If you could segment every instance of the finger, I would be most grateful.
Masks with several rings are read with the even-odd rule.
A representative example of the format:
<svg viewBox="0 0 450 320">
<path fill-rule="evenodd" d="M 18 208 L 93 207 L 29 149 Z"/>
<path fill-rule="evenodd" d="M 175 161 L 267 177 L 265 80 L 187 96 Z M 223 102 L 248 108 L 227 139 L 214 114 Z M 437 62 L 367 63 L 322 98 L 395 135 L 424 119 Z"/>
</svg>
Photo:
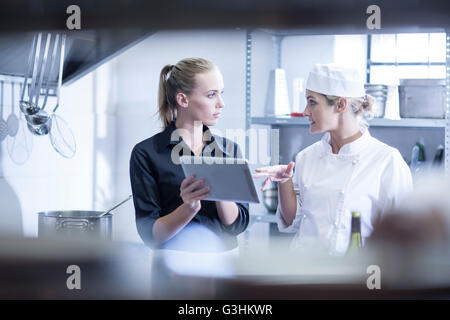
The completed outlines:
<svg viewBox="0 0 450 320">
<path fill-rule="evenodd" d="M 187 186 L 190 182 L 194 179 L 195 175 L 192 175 L 188 177 L 183 180 L 180 186 L 180 190 Z"/>
<path fill-rule="evenodd" d="M 269 167 L 261 167 L 263 168 L 258 168 L 254 170 L 257 172 L 267 172 L 268 168 Z"/>
<path fill-rule="evenodd" d="M 264 190 L 271 181 L 270 178 L 267 178 L 264 183 L 262 188 L 261 189 L 263 192 Z"/>
<path fill-rule="evenodd" d="M 255 178 L 266 177 L 270 175 L 269 173 L 260 173 L 258 174 L 253 174 L 252 176 Z"/>
<path fill-rule="evenodd" d="M 199 201 L 197 200 L 202 200 L 209 197 L 210 195 L 211 194 L 207 193 L 205 194 L 204 194 L 200 196 L 193 199 L 194 200 Z"/>
<path fill-rule="evenodd" d="M 294 162 L 290 162 L 287 167 L 285 172 L 287 172 L 285 173 L 289 175 L 289 176 L 293 174 L 293 170 L 295 166 L 295 163 Z"/>
<path fill-rule="evenodd" d="M 181 188 L 180 195 L 182 197 L 190 197 L 190 194 L 197 189 L 203 184 L 204 180 L 202 179 L 194 182 L 187 186 L 185 186 L 182 190 Z"/>
<path fill-rule="evenodd" d="M 210 188 L 208 185 L 207 187 L 205 187 L 197 191 L 193 192 L 188 196 L 191 198 L 195 198 L 202 195 L 203 194 L 209 192 Z"/>
<path fill-rule="evenodd" d="M 205 179 L 202 179 L 198 180 L 185 187 L 182 191 L 182 193 L 189 193 L 191 192 L 202 185 L 205 181 Z"/>
</svg>

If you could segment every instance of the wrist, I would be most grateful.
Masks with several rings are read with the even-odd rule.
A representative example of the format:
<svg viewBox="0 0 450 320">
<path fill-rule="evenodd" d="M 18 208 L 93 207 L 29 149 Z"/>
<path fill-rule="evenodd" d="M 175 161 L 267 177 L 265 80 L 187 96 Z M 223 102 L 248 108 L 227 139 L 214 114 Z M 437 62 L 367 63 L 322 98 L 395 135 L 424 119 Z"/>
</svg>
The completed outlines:
<svg viewBox="0 0 450 320">
<path fill-rule="evenodd" d="M 199 208 L 196 208 L 189 204 L 185 203 L 184 202 L 182 206 L 184 206 L 184 211 L 189 215 L 195 215 L 199 210 Z"/>
<path fill-rule="evenodd" d="M 285 183 L 290 181 L 292 178 L 293 177 L 290 177 L 279 181 L 278 183 L 281 185 L 281 184 L 285 184 Z"/>
</svg>

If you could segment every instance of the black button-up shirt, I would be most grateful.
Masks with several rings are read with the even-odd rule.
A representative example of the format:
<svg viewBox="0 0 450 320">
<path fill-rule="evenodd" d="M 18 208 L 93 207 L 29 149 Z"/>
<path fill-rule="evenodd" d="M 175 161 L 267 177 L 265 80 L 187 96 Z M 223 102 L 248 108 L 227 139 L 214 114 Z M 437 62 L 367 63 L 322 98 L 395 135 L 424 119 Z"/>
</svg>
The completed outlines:
<svg viewBox="0 0 450 320">
<path fill-rule="evenodd" d="M 130 175 L 136 218 L 137 231 L 146 245 L 155 246 L 152 230 L 154 222 L 160 217 L 170 213 L 184 203 L 180 195 L 180 184 L 185 177 L 179 161 L 179 155 L 194 155 L 190 149 L 184 142 L 176 130 L 174 120 L 170 125 L 163 131 L 137 144 L 133 149 L 130 161 Z M 226 227 L 219 219 L 215 201 L 202 201 L 200 210 L 189 223 L 178 234 L 157 248 L 162 248 L 191 251 L 229 250 L 237 246 L 236 236 L 245 230 L 249 222 L 248 203 L 236 203 L 239 211 L 239 215 L 235 222 Z M 203 126 L 203 139 L 207 141 L 202 151 L 202 156 L 226 157 L 241 158 L 241 153 L 238 145 L 227 139 L 212 135 L 207 126 Z M 220 242 L 220 246 L 214 245 Z"/>
</svg>

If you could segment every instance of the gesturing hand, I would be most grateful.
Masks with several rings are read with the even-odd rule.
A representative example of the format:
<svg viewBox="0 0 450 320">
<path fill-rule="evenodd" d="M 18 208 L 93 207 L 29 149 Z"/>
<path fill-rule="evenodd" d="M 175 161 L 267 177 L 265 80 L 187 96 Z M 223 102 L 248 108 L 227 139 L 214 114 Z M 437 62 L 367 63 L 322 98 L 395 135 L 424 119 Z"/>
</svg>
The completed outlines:
<svg viewBox="0 0 450 320">
<path fill-rule="evenodd" d="M 201 209 L 201 204 L 200 200 L 204 199 L 208 197 L 210 188 L 209 186 L 203 187 L 202 186 L 205 180 L 203 179 L 193 181 L 196 176 L 192 175 L 183 180 L 180 187 L 180 196 L 185 204 L 189 206 L 190 209 L 196 213 Z"/>
<path fill-rule="evenodd" d="M 270 182 L 278 182 L 283 183 L 289 180 L 293 175 L 293 171 L 295 164 L 294 162 L 291 162 L 287 165 L 282 165 L 270 166 L 256 169 L 254 170 L 258 173 L 253 175 L 254 178 L 267 177 L 261 190 L 264 190 Z"/>
</svg>

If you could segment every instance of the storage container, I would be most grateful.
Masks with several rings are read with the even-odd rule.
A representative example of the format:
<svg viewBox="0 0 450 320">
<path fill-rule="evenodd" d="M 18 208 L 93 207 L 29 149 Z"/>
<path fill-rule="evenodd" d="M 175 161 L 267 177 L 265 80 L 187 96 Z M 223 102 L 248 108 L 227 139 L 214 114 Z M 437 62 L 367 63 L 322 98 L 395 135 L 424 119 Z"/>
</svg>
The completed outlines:
<svg viewBox="0 0 450 320">
<path fill-rule="evenodd" d="M 432 118 L 441 119 L 445 117 L 445 108 L 444 104 L 445 98 L 445 79 L 400 79 L 399 94 L 400 117 L 405 118 Z"/>
</svg>

